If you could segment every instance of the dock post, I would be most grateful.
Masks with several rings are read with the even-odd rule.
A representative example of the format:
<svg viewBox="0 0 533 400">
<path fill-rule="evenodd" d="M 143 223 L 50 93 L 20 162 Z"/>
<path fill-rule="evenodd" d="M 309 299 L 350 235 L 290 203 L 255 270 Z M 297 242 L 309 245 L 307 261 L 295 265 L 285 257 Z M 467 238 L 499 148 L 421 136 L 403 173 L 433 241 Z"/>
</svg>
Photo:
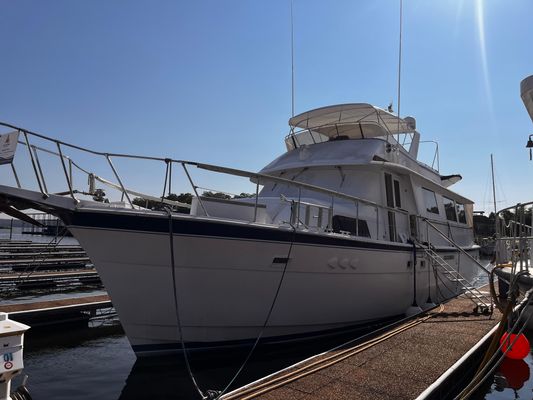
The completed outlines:
<svg viewBox="0 0 533 400">
<path fill-rule="evenodd" d="M 8 318 L 8 314 L 2 312 L 0 315 L 0 333 L 1 331 L 0 343 L 3 354 L 0 364 L 0 400 L 7 400 L 11 399 L 10 395 L 11 389 L 11 379 L 23 369 L 23 342 L 24 334 L 30 327 L 24 324 L 19 323 Z"/>
<path fill-rule="evenodd" d="M 10 222 L 10 232 L 9 239 L 12 240 L 13 230 L 13 217 Z"/>
</svg>

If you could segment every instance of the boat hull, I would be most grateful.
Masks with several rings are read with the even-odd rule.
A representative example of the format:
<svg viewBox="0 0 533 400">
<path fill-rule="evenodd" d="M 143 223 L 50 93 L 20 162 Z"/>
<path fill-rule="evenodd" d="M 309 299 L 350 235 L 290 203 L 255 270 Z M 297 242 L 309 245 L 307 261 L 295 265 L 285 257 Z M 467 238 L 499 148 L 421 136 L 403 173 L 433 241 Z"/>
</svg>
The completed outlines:
<svg viewBox="0 0 533 400">
<path fill-rule="evenodd" d="M 124 213 L 75 211 L 67 220 L 70 230 L 87 252 L 95 265 L 111 298 L 134 351 L 139 355 L 176 351 L 182 348 L 177 319 L 181 324 L 185 345 L 189 349 L 236 346 L 254 341 L 261 332 L 265 341 L 289 341 L 338 331 L 377 320 L 404 314 L 414 300 L 413 247 L 405 244 L 352 239 L 339 234 L 321 235 L 294 231 L 290 228 L 212 220 L 176 215 L 171 222 L 163 215 L 141 217 Z M 416 272 L 416 297 L 418 305 L 424 304 L 430 295 L 436 298 L 437 290 L 434 274 L 418 255 Z M 459 288 L 441 286 L 438 291 L 449 297 Z M 461 267 L 463 275 L 471 277 L 476 273 L 473 266 Z M 174 259 L 172 263 L 170 248 L 172 242 Z M 272 314 L 266 320 L 273 303 Z"/>
</svg>

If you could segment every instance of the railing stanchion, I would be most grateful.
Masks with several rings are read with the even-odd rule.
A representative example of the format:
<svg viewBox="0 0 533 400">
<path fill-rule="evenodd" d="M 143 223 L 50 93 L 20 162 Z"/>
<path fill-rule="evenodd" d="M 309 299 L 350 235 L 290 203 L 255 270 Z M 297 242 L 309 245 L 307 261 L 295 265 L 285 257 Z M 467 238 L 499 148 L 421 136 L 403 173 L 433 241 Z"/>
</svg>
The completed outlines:
<svg viewBox="0 0 533 400">
<path fill-rule="evenodd" d="M 165 196 L 167 185 L 169 173 L 169 162 L 166 162 L 166 166 L 165 175 L 164 185 L 162 193 L 161 200 L 163 201 Z"/>
<path fill-rule="evenodd" d="M 256 187 L 255 198 L 254 213 L 254 217 L 253 221 L 254 223 L 257 222 L 257 214 L 258 202 L 259 184 L 259 177 L 257 180 Z"/>
<path fill-rule="evenodd" d="M 24 131 L 22 131 L 23 133 L 30 157 L 34 171 L 38 184 L 40 190 L 43 195 L 43 196 L 48 197 L 48 195 L 44 190 L 40 179 L 39 176 L 36 165 L 32 150 L 30 145 L 27 133 Z"/>
<path fill-rule="evenodd" d="M 12 160 L 11 165 L 12 171 L 18 188 L 21 189 L 22 187 L 17 173 L 14 165 Z"/>
<path fill-rule="evenodd" d="M 109 155 L 110 154 L 106 154 L 105 157 L 107 160 L 117 180 L 118 181 L 122 191 L 122 195 L 126 197 L 131 207 L 134 208 L 134 206 L 117 172 L 113 164 Z"/>
<path fill-rule="evenodd" d="M 37 148 L 34 146 L 32 146 L 32 148 L 35 158 L 39 174 L 42 181 L 43 186 L 46 193 L 48 193 L 48 191 L 44 176 L 40 163 L 38 156 Z"/>
<path fill-rule="evenodd" d="M 356 220 L 355 235 L 358 236 L 359 236 L 359 202 L 356 201 L 355 203 L 356 207 Z"/>
<path fill-rule="evenodd" d="M 299 228 L 300 220 L 300 213 L 301 203 L 300 205 L 301 199 L 301 189 L 299 186 L 298 191 L 298 203 L 296 213 L 297 219 L 296 223 L 296 227 Z"/>
<path fill-rule="evenodd" d="M 172 160 L 169 160 L 169 181 L 168 188 L 169 188 L 168 192 L 169 196 L 171 195 L 172 177 Z"/>
<path fill-rule="evenodd" d="M 197 191 L 197 187 L 195 186 L 189 173 L 184 162 L 181 163 L 181 164 L 191 185 L 194 192 L 203 211 L 204 211 L 205 215 L 209 217 L 209 215 Z"/>
<path fill-rule="evenodd" d="M 65 177 L 66 178 L 70 194 L 74 201 L 77 203 L 78 201 L 75 196 L 73 191 L 72 184 L 69 178 L 63 155 L 60 144 L 59 142 L 56 142 L 59 154 L 59 158 L 60 158 L 64 173 Z"/>
<path fill-rule="evenodd" d="M 69 176 L 72 187 L 74 187 L 73 176 L 72 160 L 68 156 L 69 168 Z"/>
<path fill-rule="evenodd" d="M 379 210 L 377 206 L 375 207 L 376 215 L 376 240 L 380 240 L 379 235 Z"/>
</svg>

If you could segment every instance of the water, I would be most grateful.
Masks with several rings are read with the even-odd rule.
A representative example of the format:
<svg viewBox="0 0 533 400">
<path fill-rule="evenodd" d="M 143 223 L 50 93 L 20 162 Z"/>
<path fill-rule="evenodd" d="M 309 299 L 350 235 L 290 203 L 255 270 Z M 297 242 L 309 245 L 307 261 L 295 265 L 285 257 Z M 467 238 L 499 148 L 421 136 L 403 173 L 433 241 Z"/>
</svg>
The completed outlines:
<svg viewBox="0 0 533 400">
<path fill-rule="evenodd" d="M 532 399 L 533 385 L 533 377 L 530 375 L 533 370 L 533 353 L 531 350 L 529 354 L 524 360 L 511 360 L 505 359 L 496 371 L 493 377 L 489 378 L 472 399 L 499 400 L 522 399 Z M 531 345 L 533 342 L 533 331 L 526 331 L 525 334 Z"/>
<path fill-rule="evenodd" d="M 199 399 L 185 368 L 182 355 L 177 355 L 137 360 L 118 322 L 114 321 L 89 328 L 70 328 L 60 327 L 53 330 L 28 332 L 25 342 L 25 373 L 29 376 L 28 387 L 34 399 L 85 399 L 151 399 Z M 232 387 L 237 387 L 340 344 L 354 337 L 353 333 L 299 345 L 259 346 L 252 356 L 243 373 Z M 201 389 L 221 389 L 228 383 L 246 356 L 249 348 L 229 353 L 213 352 L 191 356 L 191 364 Z M 22 377 L 17 377 L 14 387 L 18 385 Z M 362 334 L 368 332 L 368 328 L 357 333 Z"/>
</svg>

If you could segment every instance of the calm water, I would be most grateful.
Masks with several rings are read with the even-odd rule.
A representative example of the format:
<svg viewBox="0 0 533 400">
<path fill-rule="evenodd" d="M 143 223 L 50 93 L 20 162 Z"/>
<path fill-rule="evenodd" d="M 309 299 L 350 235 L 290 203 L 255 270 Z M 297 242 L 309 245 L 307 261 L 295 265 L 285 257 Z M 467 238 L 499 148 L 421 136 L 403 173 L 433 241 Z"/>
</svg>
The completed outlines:
<svg viewBox="0 0 533 400">
<path fill-rule="evenodd" d="M 195 399 L 199 398 L 191 384 L 180 355 L 144 359 L 140 361 L 136 359 L 118 322 L 113 322 L 90 328 L 59 328 L 53 331 L 29 332 L 25 341 L 25 372 L 29 377 L 28 386 L 34 399 L 157 399 Z M 315 354 L 324 351 L 342 343 L 357 335 L 351 334 L 296 346 L 259 346 L 250 361 L 241 377 L 235 382 L 234 387 L 240 386 Z M 191 357 L 191 364 L 201 389 L 221 389 L 227 384 L 246 355 L 248 348 L 237 352 L 227 353 L 212 353 Z M 18 384 L 20 377 L 13 386 Z"/>
<path fill-rule="evenodd" d="M 478 400 L 484 399 L 489 400 L 533 399 L 533 377 L 531 373 L 533 370 L 533 352 L 531 352 L 524 360 L 513 360 L 505 359 L 499 367 L 492 378 L 488 379 L 473 399 Z M 533 344 L 533 331 L 525 332 L 530 344 Z"/>
</svg>

